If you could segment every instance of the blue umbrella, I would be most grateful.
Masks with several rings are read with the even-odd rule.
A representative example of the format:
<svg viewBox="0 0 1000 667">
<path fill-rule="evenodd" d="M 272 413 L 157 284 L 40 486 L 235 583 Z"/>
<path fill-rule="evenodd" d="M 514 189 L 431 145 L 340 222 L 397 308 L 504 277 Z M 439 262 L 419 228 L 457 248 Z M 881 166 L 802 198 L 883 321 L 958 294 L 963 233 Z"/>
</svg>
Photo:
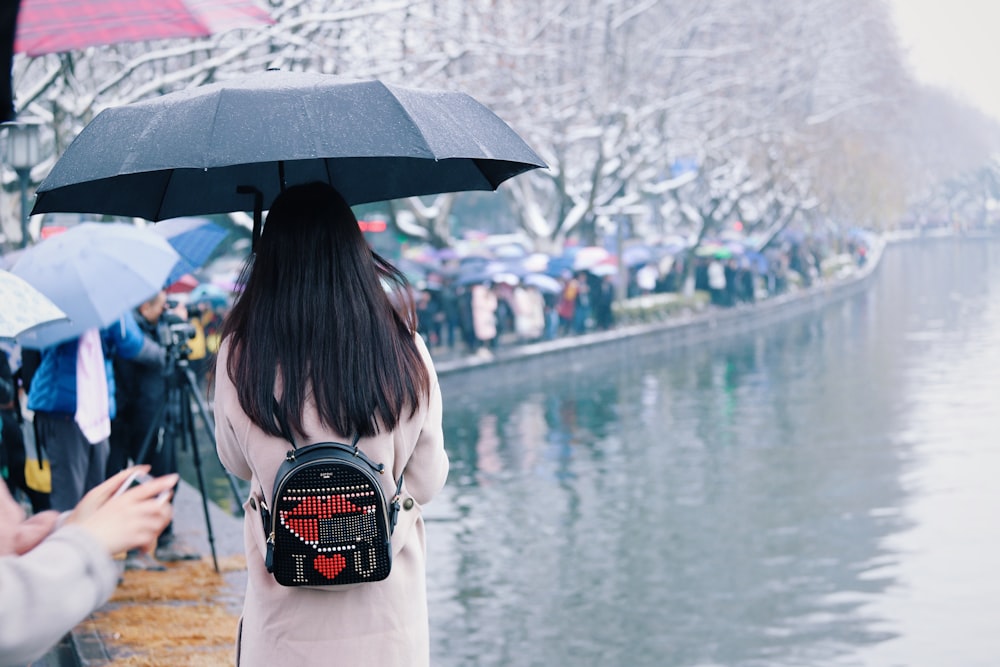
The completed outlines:
<svg viewBox="0 0 1000 667">
<path fill-rule="evenodd" d="M 11 271 L 47 297 L 68 316 L 69 320 L 39 326 L 16 337 L 24 347 L 43 348 L 79 336 L 88 329 L 107 326 L 163 288 L 165 280 L 178 259 L 178 255 L 167 241 L 148 230 L 121 223 L 83 223 L 26 249 Z"/>
<path fill-rule="evenodd" d="M 179 255 L 180 259 L 172 270 L 166 281 L 168 285 L 174 283 L 187 273 L 191 273 L 205 264 L 228 234 L 228 231 L 207 218 L 189 217 L 182 217 L 162 221 L 153 226 L 153 231 L 167 240 Z"/>
<path fill-rule="evenodd" d="M 188 303 L 192 305 L 200 303 L 205 303 L 214 309 L 227 308 L 230 303 L 230 298 L 228 292 L 221 287 L 216 285 L 203 283 L 195 287 L 189 294 Z"/>
<path fill-rule="evenodd" d="M 622 260 L 625 265 L 629 267 L 635 267 L 652 262 L 655 259 L 653 249 L 646 245 L 636 245 L 627 247 L 622 250 Z"/>
</svg>

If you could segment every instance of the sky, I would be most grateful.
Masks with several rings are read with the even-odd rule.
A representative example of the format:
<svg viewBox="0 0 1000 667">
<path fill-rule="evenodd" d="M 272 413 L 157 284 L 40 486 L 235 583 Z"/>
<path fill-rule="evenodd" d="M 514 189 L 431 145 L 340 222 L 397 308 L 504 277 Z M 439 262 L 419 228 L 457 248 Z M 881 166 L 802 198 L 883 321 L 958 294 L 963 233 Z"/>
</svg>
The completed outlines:
<svg viewBox="0 0 1000 667">
<path fill-rule="evenodd" d="M 910 65 L 918 81 L 943 87 L 1000 121 L 1000 0 L 891 0 L 902 47 L 909 56 Z"/>
</svg>

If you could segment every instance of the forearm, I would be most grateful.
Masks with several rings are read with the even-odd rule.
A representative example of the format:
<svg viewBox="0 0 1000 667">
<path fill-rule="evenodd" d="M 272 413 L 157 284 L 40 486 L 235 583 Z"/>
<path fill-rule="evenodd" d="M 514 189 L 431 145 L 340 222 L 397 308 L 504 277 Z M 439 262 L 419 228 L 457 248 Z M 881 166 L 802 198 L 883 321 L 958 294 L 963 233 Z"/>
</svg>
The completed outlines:
<svg viewBox="0 0 1000 667">
<path fill-rule="evenodd" d="M 21 556 L 7 556 L 0 558 L 0 665 L 22 664 L 37 658 L 109 598 L 117 583 L 119 573 L 117 565 L 103 547 L 84 530 L 75 526 L 67 526 L 58 530 L 34 549 Z"/>
</svg>

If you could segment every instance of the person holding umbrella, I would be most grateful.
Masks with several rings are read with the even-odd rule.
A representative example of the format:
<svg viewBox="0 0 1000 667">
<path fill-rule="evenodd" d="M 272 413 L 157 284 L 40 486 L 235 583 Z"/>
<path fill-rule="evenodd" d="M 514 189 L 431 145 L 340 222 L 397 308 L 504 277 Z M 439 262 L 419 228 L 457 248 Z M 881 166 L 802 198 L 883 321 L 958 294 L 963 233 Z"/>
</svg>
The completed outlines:
<svg viewBox="0 0 1000 667">
<path fill-rule="evenodd" d="M 426 546 L 421 508 L 442 489 L 450 466 L 443 442 L 441 394 L 429 352 L 416 330 L 416 316 L 404 275 L 369 248 L 351 208 L 331 185 L 317 183 L 288 187 L 272 204 L 255 254 L 247 263 L 241 281 L 245 285 L 225 322 L 217 363 L 214 407 L 219 458 L 230 472 L 250 482 L 251 495 L 244 505 L 247 585 L 238 644 L 238 662 L 245 667 L 293 664 L 299 667 L 336 663 L 415 667 L 429 664 L 429 628 L 425 576 Z M 387 579 L 345 587 L 307 588 L 283 587 L 267 571 L 260 509 L 290 446 L 281 433 L 284 422 L 300 442 L 349 441 L 357 434 L 359 448 L 372 460 L 385 464 L 385 493 L 395 495 L 395 480 L 402 476 L 399 519 L 392 535 L 393 564 Z"/>
<path fill-rule="evenodd" d="M 161 347 L 148 344 L 129 310 L 160 289 L 179 257 L 167 241 L 143 229 L 120 223 L 91 223 L 87 221 L 24 250 L 11 272 L 30 284 L 67 315 L 66 320 L 35 326 L 17 335 L 16 339 L 24 348 L 36 351 L 37 362 L 22 363 L 22 368 L 38 368 L 22 378 L 28 388 L 28 408 L 33 412 L 38 444 L 48 453 L 52 477 L 51 508 L 61 511 L 70 510 L 87 491 L 105 479 L 105 468 L 109 450 L 110 420 L 115 417 L 114 377 L 110 361 L 115 355 L 161 366 L 166 358 Z"/>
<path fill-rule="evenodd" d="M 34 412 L 34 423 L 39 444 L 49 456 L 52 479 L 50 503 L 53 510 L 70 511 L 87 492 L 105 479 L 111 423 L 116 411 L 113 370 L 109 360 L 114 355 L 161 367 L 164 363 L 164 349 L 148 343 L 132 316 L 123 316 L 119 321 L 102 330 L 89 329 L 80 336 L 43 349 L 40 354 L 40 363 L 31 380 L 27 407 Z"/>
</svg>

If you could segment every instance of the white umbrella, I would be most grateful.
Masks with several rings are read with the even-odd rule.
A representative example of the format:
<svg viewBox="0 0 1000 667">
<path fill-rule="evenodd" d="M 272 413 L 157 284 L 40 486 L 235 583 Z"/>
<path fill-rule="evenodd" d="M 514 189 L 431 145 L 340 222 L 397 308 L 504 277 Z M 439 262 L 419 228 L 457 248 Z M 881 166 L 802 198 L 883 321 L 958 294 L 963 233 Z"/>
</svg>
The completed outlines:
<svg viewBox="0 0 1000 667">
<path fill-rule="evenodd" d="M 585 269 L 594 275 L 601 277 L 609 275 L 617 275 L 618 269 L 614 264 L 606 263 L 601 263 L 588 267 L 590 268 Z"/>
<path fill-rule="evenodd" d="M 579 249 L 575 255 L 573 261 L 573 270 L 587 270 L 605 261 L 611 256 L 608 250 L 599 246 L 588 246 Z"/>
<path fill-rule="evenodd" d="M 544 253 L 536 252 L 524 258 L 522 265 L 526 271 L 536 273 L 542 273 L 547 269 L 550 258 L 550 256 Z"/>
<path fill-rule="evenodd" d="M 126 311 L 147 299 L 164 287 L 164 283 L 179 256 L 166 240 L 148 230 L 121 223 L 82 223 L 65 232 L 49 238 L 26 250 L 11 271 L 33 286 L 67 314 L 69 321 L 41 325 L 18 336 L 17 341 L 26 347 L 42 348 L 77 337 L 90 328 L 107 326 L 122 316 Z"/>
<path fill-rule="evenodd" d="M 40 292 L 21 278 L 5 270 L 0 270 L 0 302 L 3 306 L 0 310 L 0 339 L 12 339 L 41 325 L 67 319 L 65 313 Z"/>
<path fill-rule="evenodd" d="M 562 292 L 563 286 L 559 281 L 552 277 L 542 273 L 532 273 L 524 277 L 523 282 L 524 285 L 534 287 L 545 293 L 556 294 Z"/>
</svg>

